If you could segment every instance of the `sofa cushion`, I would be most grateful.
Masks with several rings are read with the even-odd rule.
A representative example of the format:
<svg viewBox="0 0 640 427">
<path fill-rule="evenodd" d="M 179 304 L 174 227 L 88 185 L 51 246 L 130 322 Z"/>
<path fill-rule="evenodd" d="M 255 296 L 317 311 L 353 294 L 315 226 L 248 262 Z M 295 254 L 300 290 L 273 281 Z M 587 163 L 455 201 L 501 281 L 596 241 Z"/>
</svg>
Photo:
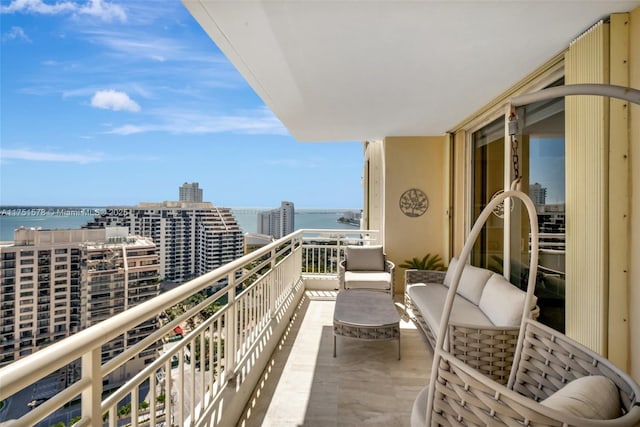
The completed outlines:
<svg viewBox="0 0 640 427">
<path fill-rule="evenodd" d="M 512 284 L 501 275 L 497 274 L 493 274 L 489 279 L 485 287 L 479 302 L 479 307 L 490 320 L 497 326 L 519 326 L 523 312 L 526 297 L 526 293 Z M 535 308 L 535 295 L 532 304 Z"/>
<path fill-rule="evenodd" d="M 391 274 L 386 272 L 372 271 L 359 271 L 355 272 L 351 271 L 345 271 L 344 284 L 345 282 L 345 289 L 360 289 L 390 290 L 391 285 Z"/>
<path fill-rule="evenodd" d="M 611 379 L 598 375 L 593 375 L 580 378 L 572 381 L 540 403 L 545 406 L 577 417 L 591 419 L 613 419 L 621 416 L 621 406 L 619 393 L 617 388 Z"/>
<path fill-rule="evenodd" d="M 478 306 L 485 285 L 493 273 L 492 271 L 482 268 L 469 265 L 465 265 L 463 270 L 458 288 L 456 292 Z M 449 287 L 453 279 L 453 273 L 458 260 L 454 257 L 450 262 L 444 281 L 445 286 Z"/>
<path fill-rule="evenodd" d="M 347 262 L 346 269 L 352 271 L 385 271 L 385 259 L 382 246 L 347 246 L 345 255 Z"/>
<path fill-rule="evenodd" d="M 412 300 L 414 305 L 420 312 L 430 328 L 437 334 L 448 290 L 445 286 L 437 284 L 417 284 L 410 287 L 407 292 Z M 463 298 L 457 295 L 454 301 L 450 321 L 457 323 L 464 324 L 482 326 L 493 326 L 491 322 L 478 307 L 478 306 Z"/>
</svg>

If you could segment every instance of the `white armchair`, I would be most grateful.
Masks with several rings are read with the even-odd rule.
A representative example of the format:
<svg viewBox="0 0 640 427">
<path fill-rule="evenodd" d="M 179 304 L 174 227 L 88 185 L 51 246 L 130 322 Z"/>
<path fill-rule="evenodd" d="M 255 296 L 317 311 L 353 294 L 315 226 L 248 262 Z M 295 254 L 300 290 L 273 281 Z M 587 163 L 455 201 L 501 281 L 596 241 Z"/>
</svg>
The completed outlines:
<svg viewBox="0 0 640 427">
<path fill-rule="evenodd" d="M 338 273 L 340 285 L 340 290 L 357 289 L 363 289 L 383 291 L 394 295 L 394 290 L 393 271 L 395 267 L 394 263 L 386 259 L 382 246 L 348 246 L 345 250 L 345 259 L 341 261 L 338 267 Z"/>
</svg>

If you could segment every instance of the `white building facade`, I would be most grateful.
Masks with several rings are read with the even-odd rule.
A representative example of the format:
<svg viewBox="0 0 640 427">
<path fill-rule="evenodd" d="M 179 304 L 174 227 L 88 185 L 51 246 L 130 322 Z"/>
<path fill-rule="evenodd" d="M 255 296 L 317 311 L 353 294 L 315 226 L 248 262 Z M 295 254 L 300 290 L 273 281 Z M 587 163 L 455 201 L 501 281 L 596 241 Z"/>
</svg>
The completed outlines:
<svg viewBox="0 0 640 427">
<path fill-rule="evenodd" d="M 230 209 L 214 207 L 210 202 L 166 202 L 159 203 L 142 203 L 133 207 L 108 207 L 105 214 L 96 218 L 87 224 L 87 228 L 99 228 L 109 226 L 118 226 L 127 227 L 132 234 L 148 237 L 158 246 L 160 258 L 160 274 L 163 279 L 173 281 L 184 281 L 203 274 L 227 263 L 243 255 L 243 238 L 242 231 Z"/>
<path fill-rule="evenodd" d="M 269 235 L 277 239 L 292 233 L 295 229 L 295 211 L 293 202 L 286 201 L 282 201 L 280 207 L 272 210 L 261 212 L 258 215 L 258 233 L 260 234 Z"/>
</svg>

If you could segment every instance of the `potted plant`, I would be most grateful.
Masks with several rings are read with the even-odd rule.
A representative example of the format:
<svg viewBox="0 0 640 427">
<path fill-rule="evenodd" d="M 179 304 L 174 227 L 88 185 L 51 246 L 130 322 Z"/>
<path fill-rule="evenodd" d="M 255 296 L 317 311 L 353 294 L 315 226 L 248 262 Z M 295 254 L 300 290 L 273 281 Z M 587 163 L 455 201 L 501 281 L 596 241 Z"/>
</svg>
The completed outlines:
<svg viewBox="0 0 640 427">
<path fill-rule="evenodd" d="M 426 270 L 445 271 L 446 268 L 440 255 L 427 253 L 423 258 L 417 258 L 415 257 L 409 260 L 406 260 L 398 266 L 401 268 L 409 269 Z"/>
</svg>

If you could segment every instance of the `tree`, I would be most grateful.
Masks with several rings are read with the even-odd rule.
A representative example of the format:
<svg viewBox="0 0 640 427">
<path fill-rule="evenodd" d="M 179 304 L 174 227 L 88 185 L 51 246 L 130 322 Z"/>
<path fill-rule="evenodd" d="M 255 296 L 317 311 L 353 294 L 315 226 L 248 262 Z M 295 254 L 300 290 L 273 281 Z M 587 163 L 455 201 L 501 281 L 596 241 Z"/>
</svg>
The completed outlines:
<svg viewBox="0 0 640 427">
<path fill-rule="evenodd" d="M 131 403 L 127 403 L 119 408 L 118 410 L 118 414 L 121 416 L 126 416 L 130 414 L 131 410 Z"/>
</svg>

